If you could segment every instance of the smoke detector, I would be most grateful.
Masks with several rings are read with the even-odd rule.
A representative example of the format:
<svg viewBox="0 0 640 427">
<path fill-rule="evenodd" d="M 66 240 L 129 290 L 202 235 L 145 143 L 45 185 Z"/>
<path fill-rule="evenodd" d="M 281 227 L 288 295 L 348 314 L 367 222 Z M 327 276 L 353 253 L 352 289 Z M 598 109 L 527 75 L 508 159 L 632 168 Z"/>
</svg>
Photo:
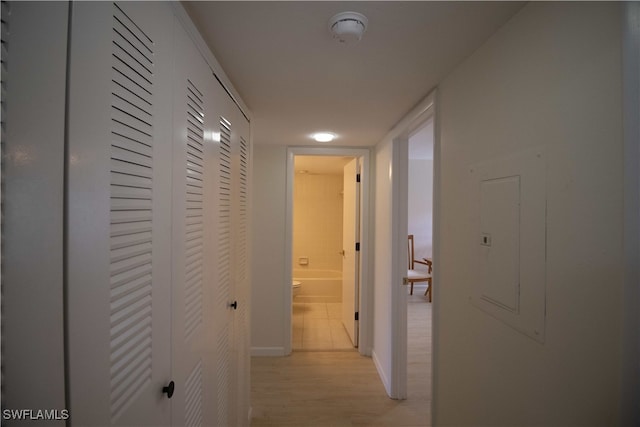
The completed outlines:
<svg viewBox="0 0 640 427">
<path fill-rule="evenodd" d="M 329 20 L 329 29 L 335 39 L 344 44 L 357 43 L 362 37 L 366 29 L 368 22 L 366 16 L 356 12 L 343 12 L 335 15 Z"/>
</svg>

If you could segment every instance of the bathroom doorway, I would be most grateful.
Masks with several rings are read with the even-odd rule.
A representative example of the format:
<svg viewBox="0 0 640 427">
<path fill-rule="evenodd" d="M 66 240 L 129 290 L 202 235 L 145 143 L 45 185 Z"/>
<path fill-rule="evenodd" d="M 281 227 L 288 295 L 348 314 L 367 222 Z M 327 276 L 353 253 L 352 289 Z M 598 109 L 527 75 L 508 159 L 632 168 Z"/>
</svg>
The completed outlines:
<svg viewBox="0 0 640 427">
<path fill-rule="evenodd" d="M 365 355 L 370 354 L 369 321 L 367 309 L 371 291 L 368 281 L 368 207 L 369 151 L 365 149 L 299 147 L 288 149 L 287 219 L 287 260 L 286 271 L 290 273 L 291 285 L 286 287 L 285 304 L 291 308 L 286 334 L 290 334 L 291 347 L 285 352 L 298 351 L 356 350 Z"/>
<path fill-rule="evenodd" d="M 343 313 L 355 300 L 356 278 L 354 274 L 357 270 L 353 247 L 356 239 L 355 222 L 357 158 L 345 156 L 294 156 L 292 267 L 292 351 L 354 350 L 354 323 L 344 318 Z"/>
</svg>

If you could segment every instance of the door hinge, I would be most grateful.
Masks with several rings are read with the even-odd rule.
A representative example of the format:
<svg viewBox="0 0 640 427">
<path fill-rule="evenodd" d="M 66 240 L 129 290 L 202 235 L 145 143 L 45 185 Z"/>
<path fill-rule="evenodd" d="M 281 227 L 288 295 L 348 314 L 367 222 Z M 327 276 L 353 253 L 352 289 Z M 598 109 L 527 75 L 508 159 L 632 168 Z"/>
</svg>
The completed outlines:
<svg viewBox="0 0 640 427">
<path fill-rule="evenodd" d="M 356 252 L 360 251 L 360 244 L 361 243 L 357 242 L 355 244 L 355 250 Z"/>
<path fill-rule="evenodd" d="M 359 172 L 356 176 L 356 182 L 359 183 L 361 182 L 361 176 Z"/>
<path fill-rule="evenodd" d="M 355 320 L 358 321 L 359 319 L 359 312 L 355 312 Z"/>
</svg>

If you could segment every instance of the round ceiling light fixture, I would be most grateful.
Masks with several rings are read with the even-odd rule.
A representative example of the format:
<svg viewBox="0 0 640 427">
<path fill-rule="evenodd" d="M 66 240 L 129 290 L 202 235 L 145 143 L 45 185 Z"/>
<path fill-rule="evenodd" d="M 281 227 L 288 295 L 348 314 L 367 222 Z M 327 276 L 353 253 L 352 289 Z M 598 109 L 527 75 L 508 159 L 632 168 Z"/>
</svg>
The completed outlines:
<svg viewBox="0 0 640 427">
<path fill-rule="evenodd" d="M 313 133 L 312 137 L 315 141 L 320 142 L 331 142 L 336 136 L 335 134 L 327 132 L 319 132 L 314 134 Z"/>
<path fill-rule="evenodd" d="M 329 20 L 329 29 L 335 39 L 341 43 L 348 44 L 356 43 L 361 40 L 362 36 L 366 30 L 368 23 L 367 17 L 357 12 L 343 12 L 335 15 Z"/>
</svg>

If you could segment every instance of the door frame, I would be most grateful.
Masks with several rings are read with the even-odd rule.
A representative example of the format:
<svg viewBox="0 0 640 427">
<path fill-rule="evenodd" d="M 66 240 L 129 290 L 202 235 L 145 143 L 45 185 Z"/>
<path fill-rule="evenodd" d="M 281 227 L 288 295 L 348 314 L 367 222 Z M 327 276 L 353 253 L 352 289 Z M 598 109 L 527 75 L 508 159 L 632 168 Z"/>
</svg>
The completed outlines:
<svg viewBox="0 0 640 427">
<path fill-rule="evenodd" d="M 429 119 L 433 117 L 434 127 L 433 205 L 433 238 L 432 247 L 434 264 L 437 265 L 440 255 L 440 218 L 438 209 L 440 205 L 440 140 L 437 110 L 437 89 L 435 89 L 395 126 L 389 136 L 392 143 L 392 157 L 391 161 L 393 173 L 392 186 L 392 254 L 391 261 L 392 283 L 396 283 L 391 292 L 391 344 L 393 349 L 391 361 L 390 397 L 394 399 L 407 399 L 407 301 L 406 288 L 402 284 L 407 271 L 408 197 L 408 148 L 409 136 Z M 437 338 L 433 332 L 437 331 L 436 325 L 438 317 L 439 304 L 436 293 L 432 291 L 432 346 L 436 343 Z M 432 398 L 436 377 L 436 357 L 432 347 L 431 356 L 432 373 Z M 433 284 L 440 284 L 436 268 L 433 273 Z"/>
<path fill-rule="evenodd" d="M 371 264 L 370 259 L 372 252 L 373 244 L 370 231 L 371 201 L 370 193 L 371 189 L 371 178 L 373 171 L 370 159 L 370 148 L 327 147 L 297 146 L 298 147 L 287 147 L 285 230 L 285 258 L 284 273 L 285 283 L 292 283 L 292 273 L 293 201 L 294 167 L 294 159 L 295 155 L 357 157 L 362 159 L 361 170 L 361 198 L 360 225 L 361 229 L 360 240 L 360 252 L 359 331 L 359 343 L 358 350 L 361 355 L 370 356 L 373 342 L 373 285 L 370 272 Z M 291 286 L 284 286 L 283 299 L 285 308 L 290 307 L 285 311 L 284 326 L 284 355 L 290 355 L 292 350 L 292 291 Z"/>
</svg>

